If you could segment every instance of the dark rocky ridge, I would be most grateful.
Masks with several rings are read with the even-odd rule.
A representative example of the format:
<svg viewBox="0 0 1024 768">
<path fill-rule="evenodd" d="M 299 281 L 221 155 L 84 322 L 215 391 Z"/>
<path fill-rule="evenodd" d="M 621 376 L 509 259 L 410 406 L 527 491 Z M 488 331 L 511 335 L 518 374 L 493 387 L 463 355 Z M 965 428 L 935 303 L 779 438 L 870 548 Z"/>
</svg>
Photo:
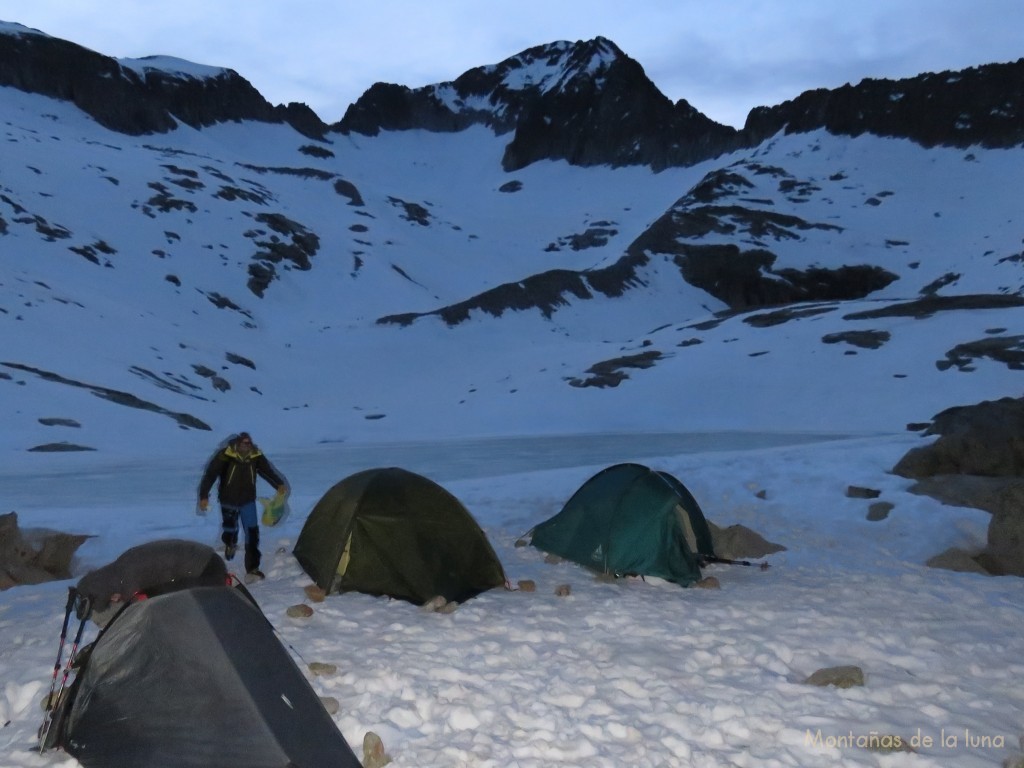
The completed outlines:
<svg viewBox="0 0 1024 768">
<path fill-rule="evenodd" d="M 175 129 L 178 120 L 196 129 L 225 121 L 254 120 L 289 124 L 301 133 L 312 138 L 322 138 L 327 127 L 307 106 L 295 103 L 275 107 L 269 104 L 249 82 L 229 68 L 216 77 L 185 77 L 150 69 L 144 76 L 121 65 L 117 60 L 72 43 L 27 30 L 21 34 L 0 34 L 0 85 L 71 102 L 108 129 L 130 135 L 162 133 Z"/>
<path fill-rule="evenodd" d="M 558 43 L 531 48 L 492 67 L 473 68 L 452 82 L 415 89 L 380 83 L 368 90 L 330 130 L 374 135 L 381 130 L 458 131 L 475 124 L 488 125 L 498 133 L 513 132 L 502 163 L 507 171 L 515 170 L 541 159 L 561 159 L 576 165 L 648 165 L 655 169 L 693 164 L 742 147 L 753 147 L 779 132 L 798 133 L 824 129 L 836 134 L 855 136 L 866 133 L 912 140 L 923 145 L 1007 147 L 1024 144 L 1024 58 L 1012 63 L 990 64 L 955 72 L 927 73 L 907 80 L 866 79 L 855 85 L 809 91 L 780 105 L 754 108 L 741 131 L 712 121 L 683 100 L 673 104 L 648 80 L 642 67 L 607 40 L 600 38 L 586 42 Z M 540 63 L 565 71 L 558 88 L 525 87 L 512 90 L 503 84 L 508 73 Z M 592 72 L 582 64 L 602 52 L 607 62 Z M 469 102 L 489 105 L 486 109 L 464 106 Z M 457 98 L 445 99 L 450 90 Z"/>
<path fill-rule="evenodd" d="M 778 106 L 754 108 L 748 116 L 743 133 L 755 144 L 781 130 L 790 133 L 807 132 L 823 128 L 833 134 L 855 136 L 866 133 L 882 136 L 908 139 L 927 147 L 938 146 L 966 147 L 976 145 L 993 148 L 1017 146 L 1024 143 L 1024 61 L 1024 57 L 1015 62 L 990 64 L 954 72 L 928 73 L 902 80 L 865 79 L 855 86 L 848 84 L 834 90 L 820 89 L 809 91 Z"/>
<path fill-rule="evenodd" d="M 1024 143 L 1024 60 L 895 81 L 871 80 L 833 90 L 813 90 L 781 105 L 754 109 L 741 132 L 714 122 L 683 101 L 672 104 L 647 77 L 642 67 L 607 39 L 536 46 L 495 65 L 471 69 L 452 82 L 412 89 L 378 82 L 329 130 L 305 105 L 271 106 L 248 82 L 230 69 L 209 77 L 184 76 L 153 69 L 143 75 L 87 48 L 25 29 L 21 34 L 0 33 L 0 83 L 75 103 L 106 127 L 132 135 L 170 131 L 180 121 L 197 128 L 229 120 L 285 121 L 307 136 L 417 129 L 455 132 L 477 124 L 509 137 L 502 162 L 508 171 L 543 159 L 560 159 L 576 165 L 647 165 L 655 169 L 686 165 L 744 146 L 754 146 L 780 131 L 797 132 L 823 129 L 852 136 L 867 132 L 907 138 L 925 144 L 1008 146 Z M 767 241 L 798 238 L 805 230 L 840 229 L 833 224 L 806 221 L 739 196 L 753 184 L 740 172 L 780 176 L 778 189 L 791 201 L 818 189 L 781 171 L 748 164 L 711 173 L 628 247 L 618 261 L 603 268 L 578 271 L 556 269 L 503 285 L 433 312 L 389 316 L 379 321 L 406 324 L 424 315 L 436 315 L 451 325 L 461 322 L 476 308 L 498 316 L 506 310 L 539 309 L 546 317 L 570 300 L 615 295 L 644 282 L 643 269 L 652 254 L 664 255 L 678 268 L 680 278 L 723 301 L 733 311 L 799 302 L 860 299 L 886 286 L 897 277 L 877 264 L 794 270 L 779 264 Z M 250 267 L 250 289 L 258 296 L 275 277 L 275 263 L 286 260 L 305 270 L 316 248 L 314 232 L 291 244 L 269 241 Z M 745 233 L 753 247 L 692 242 L 707 235 Z M 420 225 L 430 222 L 396 199 Z M 81 247 L 76 252 L 94 261 L 99 257 Z"/>
<path fill-rule="evenodd" d="M 287 123 L 308 137 L 322 139 L 331 133 L 376 135 L 380 130 L 460 131 L 472 125 L 486 125 L 499 134 L 512 133 L 502 164 L 509 172 L 543 159 L 560 159 L 576 165 L 647 165 L 655 169 L 693 164 L 739 148 L 754 146 L 779 132 L 796 133 L 824 129 L 840 135 L 873 134 L 910 139 L 923 145 L 1007 147 L 1024 144 L 1024 60 L 979 66 L 955 72 L 928 73 L 902 80 L 866 79 L 855 85 L 808 91 L 783 104 L 752 109 L 741 131 L 712 121 L 683 99 L 673 104 L 647 77 L 642 67 L 606 38 L 570 43 L 562 41 L 530 48 L 495 65 L 473 68 L 450 82 L 413 89 L 383 82 L 372 85 L 330 129 L 304 104 L 271 106 L 248 81 L 229 68 L 217 77 L 183 77 L 153 70 L 143 76 L 120 65 L 115 59 L 26 28 L 22 34 L 0 34 L 0 84 L 72 102 L 107 128 L 132 135 L 172 131 L 176 119 L 196 128 L 224 121 L 252 120 Z M 529 68 L 539 68 L 559 76 L 552 81 L 509 87 L 506 83 Z"/>
</svg>

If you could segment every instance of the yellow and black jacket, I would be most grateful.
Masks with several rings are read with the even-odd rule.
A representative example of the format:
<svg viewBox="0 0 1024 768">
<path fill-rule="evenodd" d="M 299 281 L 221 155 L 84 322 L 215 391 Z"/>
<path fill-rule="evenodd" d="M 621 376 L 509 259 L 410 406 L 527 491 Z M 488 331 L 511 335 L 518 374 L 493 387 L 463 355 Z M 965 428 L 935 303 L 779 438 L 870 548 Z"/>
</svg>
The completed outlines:
<svg viewBox="0 0 1024 768">
<path fill-rule="evenodd" d="M 232 444 L 216 454 L 207 467 L 200 484 L 199 497 L 203 499 L 207 498 L 214 483 L 219 480 L 218 499 L 222 506 L 240 507 L 256 500 L 256 477 L 261 477 L 277 489 L 284 485 L 282 478 L 274 471 L 266 457 L 254 445 L 247 456 L 240 455 Z"/>
</svg>

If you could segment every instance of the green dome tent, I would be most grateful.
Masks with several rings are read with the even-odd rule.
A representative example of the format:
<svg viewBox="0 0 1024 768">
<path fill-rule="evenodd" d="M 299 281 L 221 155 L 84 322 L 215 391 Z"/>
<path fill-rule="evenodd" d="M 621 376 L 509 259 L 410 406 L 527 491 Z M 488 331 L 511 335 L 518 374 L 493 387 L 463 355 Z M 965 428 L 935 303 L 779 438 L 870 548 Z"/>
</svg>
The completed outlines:
<svg viewBox="0 0 1024 768">
<path fill-rule="evenodd" d="M 531 544 L 541 550 L 568 559 L 604 574 L 656 576 L 687 587 L 701 579 L 701 557 L 714 557 L 710 531 L 702 511 L 694 498 L 681 482 L 670 474 L 632 463 L 622 463 L 602 470 L 585 482 L 556 515 L 536 527 L 532 533 Z"/>
<path fill-rule="evenodd" d="M 399 467 L 370 469 L 349 476 L 328 490 L 311 511 L 296 543 L 293 553 L 307 574 L 326 592 L 354 591 L 406 600 L 420 605 L 440 595 L 450 602 L 462 602 L 488 589 L 504 585 L 505 573 L 485 534 L 467 510 L 451 493 L 427 478 Z"/>
</svg>

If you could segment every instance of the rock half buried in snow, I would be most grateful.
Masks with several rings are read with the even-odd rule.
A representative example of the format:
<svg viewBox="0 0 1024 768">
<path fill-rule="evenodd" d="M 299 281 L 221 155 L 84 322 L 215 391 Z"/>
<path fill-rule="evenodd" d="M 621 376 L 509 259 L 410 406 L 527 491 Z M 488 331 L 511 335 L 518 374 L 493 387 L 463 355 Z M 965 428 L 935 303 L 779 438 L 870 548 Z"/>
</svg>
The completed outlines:
<svg viewBox="0 0 1024 768">
<path fill-rule="evenodd" d="M 785 551 L 786 547 L 766 540 L 759 534 L 745 526 L 737 524 L 724 528 L 718 526 L 708 520 L 708 524 L 711 534 L 714 551 L 718 556 L 728 559 L 749 558 L 759 558 L 776 552 Z"/>
<path fill-rule="evenodd" d="M 340 711 L 340 703 L 336 698 L 328 696 L 321 696 L 319 698 L 325 709 L 332 716 L 336 714 Z"/>
<path fill-rule="evenodd" d="M 365 735 L 363 741 L 363 758 L 362 763 L 364 768 L 380 768 L 390 762 L 390 758 L 386 753 L 381 739 L 375 732 L 369 731 Z"/>
<path fill-rule="evenodd" d="M 804 683 L 823 687 L 831 685 L 841 688 L 847 688 L 864 685 L 864 676 L 861 668 L 853 664 L 819 669 L 807 678 Z"/>
<path fill-rule="evenodd" d="M 308 664 L 309 671 L 315 676 L 330 676 L 337 673 L 337 665 L 328 663 L 318 662 L 312 662 Z"/>
<path fill-rule="evenodd" d="M 323 602 L 326 597 L 326 592 L 316 584 L 312 584 L 304 586 L 304 591 L 308 599 L 313 602 Z"/>
</svg>

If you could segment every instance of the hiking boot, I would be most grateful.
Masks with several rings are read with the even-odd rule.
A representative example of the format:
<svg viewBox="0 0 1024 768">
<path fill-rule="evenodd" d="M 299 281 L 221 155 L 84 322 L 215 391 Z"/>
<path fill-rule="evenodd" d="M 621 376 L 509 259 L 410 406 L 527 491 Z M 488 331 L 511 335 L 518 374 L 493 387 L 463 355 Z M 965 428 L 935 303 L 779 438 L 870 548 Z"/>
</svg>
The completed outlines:
<svg viewBox="0 0 1024 768">
<path fill-rule="evenodd" d="M 257 568 L 252 570 L 248 571 L 246 578 L 247 582 L 251 583 L 265 578 L 265 574 Z"/>
<path fill-rule="evenodd" d="M 236 551 L 236 546 L 230 544 L 225 546 L 225 559 L 229 561 L 233 559 Z"/>
</svg>

